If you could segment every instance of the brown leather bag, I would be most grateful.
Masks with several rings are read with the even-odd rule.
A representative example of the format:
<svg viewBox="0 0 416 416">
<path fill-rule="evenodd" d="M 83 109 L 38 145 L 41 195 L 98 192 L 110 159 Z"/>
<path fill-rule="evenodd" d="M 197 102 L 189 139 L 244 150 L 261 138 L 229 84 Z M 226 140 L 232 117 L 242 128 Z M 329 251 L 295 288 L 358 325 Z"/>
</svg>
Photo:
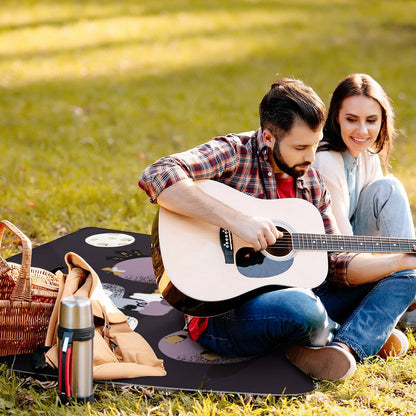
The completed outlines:
<svg viewBox="0 0 416 416">
<path fill-rule="evenodd" d="M 86 261 L 76 254 L 71 252 L 66 254 L 65 259 L 68 269 L 68 275 L 57 272 L 59 280 L 59 292 L 51 317 L 44 346 L 51 347 L 46 354 L 46 361 L 54 368 L 58 368 L 58 348 L 57 331 L 59 323 L 60 300 L 68 296 L 84 296 L 90 298 L 95 325 L 95 333 L 93 341 L 93 380 L 108 380 L 124 378 L 132 378 L 148 376 L 162 376 L 166 375 L 162 360 L 158 359 L 153 350 L 143 337 L 132 330 L 127 322 L 127 318 L 114 304 L 104 291 L 100 280 L 97 274 Z"/>
</svg>

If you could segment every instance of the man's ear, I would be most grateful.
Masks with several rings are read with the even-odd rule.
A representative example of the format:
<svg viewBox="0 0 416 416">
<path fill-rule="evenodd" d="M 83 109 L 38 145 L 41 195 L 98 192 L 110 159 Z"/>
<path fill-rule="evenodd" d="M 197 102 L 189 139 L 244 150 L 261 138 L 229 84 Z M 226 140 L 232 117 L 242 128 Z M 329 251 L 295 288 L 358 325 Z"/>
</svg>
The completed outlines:
<svg viewBox="0 0 416 416">
<path fill-rule="evenodd" d="M 276 139 L 272 133 L 267 129 L 265 129 L 262 134 L 263 134 L 263 139 L 265 143 L 269 148 L 273 149 L 276 141 Z"/>
</svg>

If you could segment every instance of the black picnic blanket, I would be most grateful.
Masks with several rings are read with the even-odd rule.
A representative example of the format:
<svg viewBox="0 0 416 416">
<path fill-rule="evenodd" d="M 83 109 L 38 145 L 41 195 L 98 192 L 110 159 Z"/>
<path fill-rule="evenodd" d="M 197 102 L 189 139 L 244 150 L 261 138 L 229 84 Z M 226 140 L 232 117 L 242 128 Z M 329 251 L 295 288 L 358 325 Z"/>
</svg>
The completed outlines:
<svg viewBox="0 0 416 416">
<path fill-rule="evenodd" d="M 58 270 L 67 273 L 64 257 L 67 252 L 73 252 L 84 258 L 97 273 L 105 289 L 115 304 L 129 319 L 130 326 L 144 337 L 154 350 L 158 358 L 162 358 L 168 375 L 161 377 L 144 377 L 131 379 L 111 380 L 116 384 L 150 387 L 163 390 L 194 391 L 198 390 L 227 393 L 264 395 L 298 395 L 312 391 L 314 387 L 313 380 L 301 372 L 286 359 L 283 349 L 262 356 L 251 358 L 230 358 L 219 356 L 189 339 L 183 330 L 184 322 L 182 313 L 173 308 L 158 294 L 155 282 L 150 254 L 150 235 L 92 227 L 88 227 L 34 248 L 32 255 L 32 266 L 40 267 L 54 272 Z M 38 363 L 36 354 L 5 356 L 0 358 L 0 363 L 5 363 L 16 372 L 38 378 L 56 378 L 56 373 Z M 16 255 L 7 260 L 19 263 L 22 255 Z"/>
</svg>

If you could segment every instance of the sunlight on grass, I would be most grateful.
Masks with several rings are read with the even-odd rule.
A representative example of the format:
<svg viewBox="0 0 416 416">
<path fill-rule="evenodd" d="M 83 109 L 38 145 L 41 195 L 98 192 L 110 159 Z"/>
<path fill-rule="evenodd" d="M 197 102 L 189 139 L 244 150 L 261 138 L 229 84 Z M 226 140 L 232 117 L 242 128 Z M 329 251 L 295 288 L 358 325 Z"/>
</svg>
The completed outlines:
<svg viewBox="0 0 416 416">
<path fill-rule="evenodd" d="M 137 75 L 168 73 L 172 71 L 216 65 L 220 63 L 244 61 L 255 55 L 259 48 L 285 47 L 279 40 L 264 36 L 274 27 L 284 26 L 289 22 L 293 25 L 303 25 L 307 17 L 292 10 L 271 14 L 267 11 L 232 12 L 182 13 L 175 15 L 163 14 L 156 16 L 120 17 L 78 21 L 60 26 L 45 26 L 23 29 L 0 35 L 2 61 L 0 71 L 3 75 L 2 85 L 20 85 L 41 80 L 84 78 L 92 76 L 108 76 L 131 70 Z"/>
<path fill-rule="evenodd" d="M 342 24 L 326 31 L 326 18 L 322 18 L 319 3 L 315 1 L 306 14 L 292 7 L 267 7 L 263 9 L 241 8 L 237 10 L 222 8 L 199 11 L 188 10 L 175 12 L 161 10 L 157 13 L 147 14 L 136 6 L 133 13 L 120 16 L 118 10 L 110 5 L 87 4 L 84 9 L 79 5 L 73 9 L 66 4 L 49 4 L 35 7 L 32 17 L 26 15 L 27 9 L 13 11 L 16 26 L 14 30 L 0 32 L 1 82 L 3 86 L 18 85 L 41 80 L 84 78 L 118 74 L 130 70 L 140 75 L 168 73 L 172 71 L 247 60 L 259 52 L 279 48 L 280 54 L 301 52 L 296 45 L 319 49 L 322 38 L 326 37 L 329 43 L 339 47 L 348 42 Z M 377 24 L 370 31 L 366 28 L 355 28 L 348 35 L 353 42 L 365 32 L 366 42 L 372 43 L 381 35 Z M 282 39 L 287 29 L 291 31 L 292 41 L 288 43 Z M 12 14 L 5 12 L 2 18 L 4 25 L 12 18 Z M 54 18 L 49 20 L 40 18 L 43 14 Z M 274 31 L 282 36 L 269 35 Z M 318 25 L 321 31 L 314 31 Z"/>
</svg>

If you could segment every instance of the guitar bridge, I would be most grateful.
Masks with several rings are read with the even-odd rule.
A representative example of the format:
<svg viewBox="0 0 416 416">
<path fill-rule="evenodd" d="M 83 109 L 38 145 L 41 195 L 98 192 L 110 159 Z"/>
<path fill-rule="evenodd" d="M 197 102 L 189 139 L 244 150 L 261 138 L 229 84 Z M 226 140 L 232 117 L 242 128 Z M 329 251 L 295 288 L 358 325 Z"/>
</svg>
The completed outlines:
<svg viewBox="0 0 416 416">
<path fill-rule="evenodd" d="M 226 264 L 233 264 L 234 262 L 233 242 L 232 237 L 232 233 L 228 230 L 226 230 L 222 228 L 220 228 L 220 242 Z"/>
</svg>

